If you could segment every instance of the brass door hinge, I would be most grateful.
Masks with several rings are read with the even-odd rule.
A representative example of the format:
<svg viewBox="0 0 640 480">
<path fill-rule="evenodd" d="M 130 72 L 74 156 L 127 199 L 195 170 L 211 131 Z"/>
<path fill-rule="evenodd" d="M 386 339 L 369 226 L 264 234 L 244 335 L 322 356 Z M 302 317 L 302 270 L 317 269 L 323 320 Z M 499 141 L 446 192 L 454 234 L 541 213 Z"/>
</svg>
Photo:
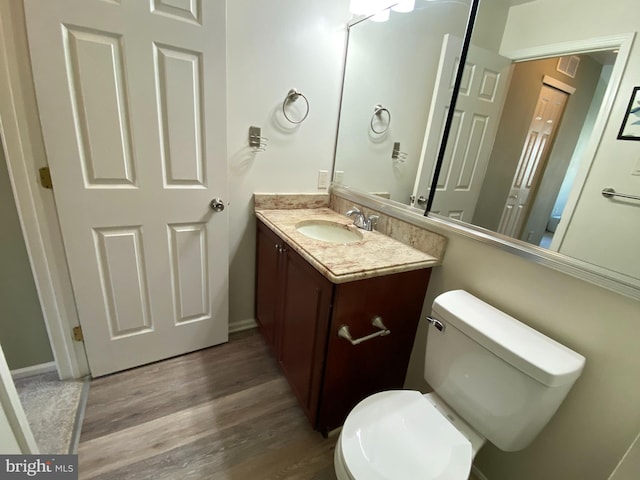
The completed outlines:
<svg viewBox="0 0 640 480">
<path fill-rule="evenodd" d="M 44 167 L 39 169 L 40 178 L 40 182 L 42 187 L 48 189 L 53 189 L 52 181 L 49 167 Z"/>
<path fill-rule="evenodd" d="M 81 326 L 77 326 L 73 328 L 73 337 L 75 341 L 83 342 L 84 340 L 82 329 L 82 327 Z"/>
</svg>

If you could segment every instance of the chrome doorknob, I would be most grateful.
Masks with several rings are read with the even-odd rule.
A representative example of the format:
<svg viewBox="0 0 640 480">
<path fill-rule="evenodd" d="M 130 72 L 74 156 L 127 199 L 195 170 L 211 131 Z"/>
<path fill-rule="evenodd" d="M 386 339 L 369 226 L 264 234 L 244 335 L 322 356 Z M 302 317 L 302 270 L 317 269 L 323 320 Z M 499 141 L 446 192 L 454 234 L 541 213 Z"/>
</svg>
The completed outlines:
<svg viewBox="0 0 640 480">
<path fill-rule="evenodd" d="M 222 199 L 218 198 L 214 198 L 210 203 L 209 205 L 211 209 L 217 212 L 220 212 L 224 210 L 225 206 L 224 207 L 224 202 Z"/>
</svg>

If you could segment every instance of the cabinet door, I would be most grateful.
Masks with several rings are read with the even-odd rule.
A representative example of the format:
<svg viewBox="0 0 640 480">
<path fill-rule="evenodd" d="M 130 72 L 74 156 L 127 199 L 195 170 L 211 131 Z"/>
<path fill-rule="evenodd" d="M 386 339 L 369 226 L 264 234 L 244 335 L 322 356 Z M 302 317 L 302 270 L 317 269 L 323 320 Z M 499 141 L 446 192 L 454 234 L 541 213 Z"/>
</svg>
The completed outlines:
<svg viewBox="0 0 640 480">
<path fill-rule="evenodd" d="M 280 264 L 282 256 L 279 247 L 284 243 L 260 221 L 257 225 L 256 276 L 256 317 L 260 331 L 274 352 L 276 351 L 276 320 L 282 295 L 279 289 Z"/>
<path fill-rule="evenodd" d="M 282 369 L 312 425 L 316 424 L 318 400 L 321 385 L 323 361 L 331 304 L 333 285 L 295 252 L 287 250 L 284 269 L 284 298 L 282 314 L 280 321 L 278 359 Z"/>
<path fill-rule="evenodd" d="M 336 287 L 331 325 L 329 331 L 324 383 L 321 396 L 321 403 L 317 428 L 326 432 L 341 425 L 349 412 L 359 401 L 372 394 L 384 390 L 403 388 L 409 360 L 430 274 L 430 268 L 341 284 Z M 392 332 L 388 335 L 376 337 L 355 346 L 337 335 L 341 325 L 347 325 L 354 340 L 378 331 L 371 323 L 375 315 L 382 317 L 385 326 Z"/>
</svg>

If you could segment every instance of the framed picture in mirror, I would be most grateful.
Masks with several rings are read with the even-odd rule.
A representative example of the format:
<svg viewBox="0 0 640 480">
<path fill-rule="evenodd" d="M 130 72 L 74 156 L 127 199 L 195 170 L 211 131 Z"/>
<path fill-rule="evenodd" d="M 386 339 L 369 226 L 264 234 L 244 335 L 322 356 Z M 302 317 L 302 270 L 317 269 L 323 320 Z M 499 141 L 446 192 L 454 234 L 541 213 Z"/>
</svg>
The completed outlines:
<svg viewBox="0 0 640 480">
<path fill-rule="evenodd" d="M 624 119 L 618 135 L 617 139 L 624 140 L 640 140 L 640 86 L 635 86 L 624 117 Z"/>
</svg>

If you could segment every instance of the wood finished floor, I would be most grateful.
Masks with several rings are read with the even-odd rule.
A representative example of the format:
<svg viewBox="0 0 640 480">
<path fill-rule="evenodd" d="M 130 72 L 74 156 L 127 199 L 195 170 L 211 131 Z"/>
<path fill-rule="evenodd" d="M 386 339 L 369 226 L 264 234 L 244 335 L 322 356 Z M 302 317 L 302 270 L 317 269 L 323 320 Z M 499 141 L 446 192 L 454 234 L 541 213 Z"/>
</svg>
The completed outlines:
<svg viewBox="0 0 640 480">
<path fill-rule="evenodd" d="M 273 479 L 336 480 L 333 468 L 333 454 L 336 438 L 325 439 L 312 429 L 257 330 L 233 334 L 227 344 L 97 379 L 92 381 L 79 445 L 79 479 L 150 479 L 269 480 Z"/>
</svg>

